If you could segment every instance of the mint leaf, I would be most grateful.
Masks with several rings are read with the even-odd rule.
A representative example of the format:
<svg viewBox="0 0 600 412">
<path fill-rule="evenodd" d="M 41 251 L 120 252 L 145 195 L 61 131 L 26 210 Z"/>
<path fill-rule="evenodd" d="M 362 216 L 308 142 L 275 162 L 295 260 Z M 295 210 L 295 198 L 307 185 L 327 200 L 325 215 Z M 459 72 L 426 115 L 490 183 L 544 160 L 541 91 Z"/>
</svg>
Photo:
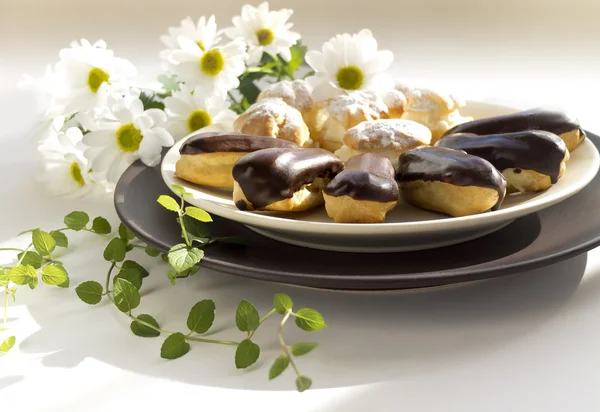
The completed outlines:
<svg viewBox="0 0 600 412">
<path fill-rule="evenodd" d="M 109 234 L 112 230 L 111 226 L 107 219 L 106 219 L 102 217 L 96 217 L 93 221 L 91 230 L 95 233 L 100 234 Z"/>
<path fill-rule="evenodd" d="M 122 239 L 118 238 L 113 238 L 109 243 L 105 249 L 103 255 L 105 260 L 108 261 L 120 262 L 125 259 L 126 251 L 126 244 Z"/>
<path fill-rule="evenodd" d="M 131 240 L 135 239 L 135 235 L 130 231 L 127 228 L 122 222 L 119 226 L 118 230 L 119 236 L 123 241 L 127 242 Z"/>
<path fill-rule="evenodd" d="M 0 268 L 0 287 L 6 286 L 9 282 L 8 273 L 9 272 L 9 268 Z"/>
<path fill-rule="evenodd" d="M 161 254 L 161 258 L 165 263 L 169 263 L 168 256 L 168 254 L 163 253 Z"/>
<path fill-rule="evenodd" d="M 289 364 L 289 358 L 284 354 L 283 354 L 276 358 L 269 371 L 269 380 L 271 380 L 277 377 L 282 373 L 283 373 L 288 366 Z"/>
<path fill-rule="evenodd" d="M 13 347 L 16 341 L 16 337 L 15 336 L 11 336 L 7 338 L 0 344 L 0 352 L 6 353 L 10 351 Z"/>
<path fill-rule="evenodd" d="M 37 253 L 32 251 L 23 252 L 18 254 L 18 258 L 22 265 L 30 265 L 36 269 L 39 269 L 43 263 L 44 259 Z"/>
<path fill-rule="evenodd" d="M 292 57 L 289 63 L 285 63 L 285 69 L 286 73 L 291 79 L 295 79 L 295 73 L 299 67 L 303 65 L 308 48 L 305 46 L 298 43 L 290 48 L 291 55 Z"/>
<path fill-rule="evenodd" d="M 58 285 L 57 286 L 61 288 L 69 288 L 70 284 L 70 280 L 68 277 L 67 280 L 64 282 Z"/>
<path fill-rule="evenodd" d="M 167 272 L 167 276 L 170 281 L 171 285 L 175 285 L 178 277 L 178 273 L 176 271 L 172 270 L 168 270 Z"/>
<path fill-rule="evenodd" d="M 147 270 L 139 264 L 136 262 L 131 260 L 127 260 L 122 263 L 121 267 L 124 269 L 133 269 L 140 273 L 140 277 L 144 278 L 150 275 L 149 274 Z"/>
<path fill-rule="evenodd" d="M 210 232 L 207 226 L 203 223 L 195 219 L 188 216 L 183 216 L 183 220 L 185 228 L 188 233 L 188 236 L 195 238 L 206 238 L 210 237 Z"/>
<path fill-rule="evenodd" d="M 37 287 L 39 281 L 37 276 L 30 279 L 28 283 L 29 288 L 33 290 L 34 289 Z"/>
<path fill-rule="evenodd" d="M 199 221 L 204 222 L 211 222 L 213 221 L 211 216 L 205 211 L 199 208 L 191 206 L 187 206 L 185 210 L 186 215 L 187 215 Z"/>
<path fill-rule="evenodd" d="M 117 278 L 114 282 L 114 288 L 113 292 L 114 296 L 114 302 L 118 309 L 125 313 L 130 313 L 134 309 L 139 306 L 140 302 L 140 296 L 137 288 L 130 282 L 122 278 Z"/>
<path fill-rule="evenodd" d="M 139 98 L 142 102 L 144 110 L 153 109 L 157 109 L 164 110 L 165 106 L 162 98 L 158 94 L 147 91 L 142 91 Z"/>
<path fill-rule="evenodd" d="M 48 285 L 57 286 L 63 284 L 69 280 L 68 274 L 66 272 L 63 267 L 59 266 L 46 266 L 41 269 L 42 277 L 42 281 Z"/>
<path fill-rule="evenodd" d="M 172 185 L 171 188 L 175 193 L 183 197 L 187 197 L 191 196 L 191 193 L 186 192 L 185 188 L 179 185 Z"/>
<path fill-rule="evenodd" d="M 88 214 L 84 212 L 80 211 L 74 211 L 65 216 L 64 221 L 65 225 L 70 229 L 75 231 L 79 231 L 85 229 L 90 219 Z"/>
<path fill-rule="evenodd" d="M 179 358 L 189 352 L 190 348 L 190 344 L 186 342 L 184 334 L 178 332 L 172 334 L 166 338 L 161 347 L 161 358 L 170 360 Z"/>
<path fill-rule="evenodd" d="M 290 348 L 291 353 L 295 356 L 301 356 L 306 354 L 312 351 L 317 345 L 317 343 L 311 342 L 302 342 L 292 345 Z"/>
<path fill-rule="evenodd" d="M 215 316 L 215 309 L 216 309 L 214 301 L 210 300 L 202 300 L 193 306 L 188 316 L 187 322 L 187 326 L 190 330 L 200 334 L 208 331 L 214 322 Z"/>
<path fill-rule="evenodd" d="M 138 290 L 142 287 L 142 279 L 141 275 L 137 270 L 133 269 L 128 269 L 122 268 L 119 274 L 114 277 L 113 283 L 117 281 L 117 279 L 123 279 L 129 282 Z"/>
<path fill-rule="evenodd" d="M 26 285 L 30 283 L 31 279 L 37 278 L 37 274 L 35 269 L 30 265 L 24 266 L 18 266 L 13 268 L 9 270 L 8 275 L 8 279 L 12 282 L 18 285 Z"/>
<path fill-rule="evenodd" d="M 149 245 L 147 247 L 146 245 L 145 252 L 146 254 L 152 257 L 156 257 L 159 256 L 160 252 L 159 250 Z"/>
<path fill-rule="evenodd" d="M 278 313 L 284 315 L 289 309 L 290 311 L 293 307 L 293 301 L 287 294 L 279 293 L 274 296 L 274 304 L 273 302 L 274 307 Z"/>
<path fill-rule="evenodd" d="M 196 248 L 189 248 L 184 244 L 179 244 L 172 247 L 168 254 L 168 259 L 169 263 L 173 268 L 176 272 L 182 272 L 186 271 L 190 269 L 200 262 L 204 255 L 204 251 Z"/>
<path fill-rule="evenodd" d="M 170 196 L 166 195 L 161 195 L 157 200 L 157 202 L 163 206 L 165 208 L 170 211 L 177 212 L 181 209 L 178 203 L 175 199 Z"/>
<path fill-rule="evenodd" d="M 320 313 L 313 309 L 307 308 L 303 308 L 298 310 L 298 312 L 292 314 L 296 317 L 296 325 L 301 329 L 308 331 L 317 331 L 322 329 L 326 327 L 326 323 Z"/>
<path fill-rule="evenodd" d="M 239 330 L 248 332 L 253 331 L 257 329 L 259 325 L 259 316 L 258 312 L 254 306 L 249 302 L 243 299 L 239 304 L 236 311 L 236 324 Z"/>
<path fill-rule="evenodd" d="M 301 375 L 297 377 L 296 381 L 296 385 L 297 389 L 299 392 L 303 392 L 309 389 L 311 389 L 310 388 L 312 384 L 312 380 L 310 378 Z"/>
<path fill-rule="evenodd" d="M 40 255 L 45 256 L 49 256 L 56 247 L 56 243 L 51 235 L 39 229 L 35 229 L 32 234 L 32 242 L 35 249 Z"/>
<path fill-rule="evenodd" d="M 249 339 L 244 339 L 238 346 L 236 350 L 235 357 L 235 364 L 238 369 L 243 369 L 248 367 L 255 363 L 258 359 L 260 354 L 260 347 Z"/>
<path fill-rule="evenodd" d="M 133 333 L 137 336 L 144 337 L 158 337 L 161 333 L 153 329 L 134 320 L 131 323 L 130 328 Z M 145 314 L 141 314 L 136 318 L 138 319 L 159 328 L 159 324 L 151 315 Z"/>
<path fill-rule="evenodd" d="M 102 299 L 103 289 L 99 282 L 93 281 L 86 281 L 77 286 L 75 290 L 78 297 L 83 301 L 88 304 L 93 305 L 98 304 Z"/>
<path fill-rule="evenodd" d="M 54 240 L 56 244 L 56 246 L 65 248 L 68 247 L 68 239 L 66 235 L 63 232 L 59 231 L 51 231 L 50 234 Z"/>
</svg>

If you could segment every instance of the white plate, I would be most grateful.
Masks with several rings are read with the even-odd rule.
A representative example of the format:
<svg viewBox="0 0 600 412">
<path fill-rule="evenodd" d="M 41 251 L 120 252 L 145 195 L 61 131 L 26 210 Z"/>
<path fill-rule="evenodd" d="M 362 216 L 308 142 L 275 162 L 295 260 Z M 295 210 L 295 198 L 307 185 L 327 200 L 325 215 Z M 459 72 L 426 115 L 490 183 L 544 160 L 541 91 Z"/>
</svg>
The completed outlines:
<svg viewBox="0 0 600 412">
<path fill-rule="evenodd" d="M 400 201 L 397 207 L 387 215 L 386 222 L 381 224 L 336 224 L 327 215 L 323 207 L 310 211 L 298 213 L 264 212 L 248 212 L 238 210 L 233 203 L 231 191 L 209 188 L 189 183 L 174 176 L 175 164 L 179 158 L 179 149 L 185 138 L 171 148 L 162 161 L 162 176 L 169 188 L 174 184 L 183 186 L 193 196 L 186 199 L 189 203 L 202 208 L 212 214 L 242 223 L 258 233 L 280 241 L 300 246 L 333 251 L 375 253 L 428 249 L 460 243 L 489 234 L 509 224 L 515 219 L 551 206 L 575 194 L 585 187 L 597 173 L 600 162 L 598 151 L 590 141 L 586 140 L 572 153 L 564 176 L 547 191 L 535 194 L 515 195 L 507 196 L 500 210 L 476 215 L 454 218 L 416 208 Z M 469 101 L 461 112 L 465 115 L 478 119 L 516 112 L 516 109 L 480 102 Z"/>
</svg>

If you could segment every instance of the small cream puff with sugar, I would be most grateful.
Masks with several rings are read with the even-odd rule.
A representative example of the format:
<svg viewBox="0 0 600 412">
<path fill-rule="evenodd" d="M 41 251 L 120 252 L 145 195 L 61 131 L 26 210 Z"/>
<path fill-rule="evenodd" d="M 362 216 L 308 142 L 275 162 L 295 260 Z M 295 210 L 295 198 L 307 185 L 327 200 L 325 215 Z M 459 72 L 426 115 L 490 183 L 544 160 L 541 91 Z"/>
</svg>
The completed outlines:
<svg viewBox="0 0 600 412">
<path fill-rule="evenodd" d="M 306 124 L 310 127 L 310 123 L 314 117 L 313 111 L 314 103 L 312 96 L 312 89 L 306 81 L 299 79 L 291 81 L 285 80 L 273 84 L 263 90 L 259 95 L 257 102 L 267 98 L 278 98 L 282 100 L 290 106 L 298 110 L 301 114 Z"/>
<path fill-rule="evenodd" d="M 365 121 L 350 129 L 344 136 L 344 145 L 334 153 L 336 156 L 345 161 L 355 156 L 365 153 L 374 153 L 389 159 L 396 168 L 398 164 L 398 159 L 401 154 L 416 147 L 429 145 L 431 141 L 431 133 L 428 128 L 416 122 L 402 119 L 378 119 L 380 120 Z"/>
</svg>

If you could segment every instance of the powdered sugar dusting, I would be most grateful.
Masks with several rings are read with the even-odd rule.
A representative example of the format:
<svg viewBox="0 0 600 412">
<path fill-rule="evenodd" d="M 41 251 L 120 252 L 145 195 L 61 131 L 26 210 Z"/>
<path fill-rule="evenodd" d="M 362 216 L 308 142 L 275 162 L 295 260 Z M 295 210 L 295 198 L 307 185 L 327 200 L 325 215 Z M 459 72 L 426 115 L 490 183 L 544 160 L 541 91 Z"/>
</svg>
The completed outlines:
<svg viewBox="0 0 600 412">
<path fill-rule="evenodd" d="M 290 81 L 286 80 L 274 84 L 265 89 L 261 94 L 261 98 L 279 98 L 289 105 L 302 112 L 307 112 L 311 110 L 313 106 L 312 92 L 309 85 L 303 80 L 298 80 Z"/>
<path fill-rule="evenodd" d="M 373 119 L 379 119 L 382 113 L 387 113 L 387 107 L 380 96 L 371 92 L 354 92 L 352 93 L 344 94 L 330 100 L 328 108 L 330 115 L 340 121 L 343 121 L 344 117 L 349 115 L 352 116 L 362 113 Z"/>
<path fill-rule="evenodd" d="M 382 149 L 395 149 L 406 150 L 407 147 L 415 147 L 424 144 L 429 144 L 431 137 L 431 132 L 424 126 L 420 124 L 409 120 L 397 119 L 383 119 L 363 122 L 348 131 L 348 135 L 352 137 L 354 141 L 354 147 L 360 149 L 369 149 L 373 148 Z"/>
</svg>

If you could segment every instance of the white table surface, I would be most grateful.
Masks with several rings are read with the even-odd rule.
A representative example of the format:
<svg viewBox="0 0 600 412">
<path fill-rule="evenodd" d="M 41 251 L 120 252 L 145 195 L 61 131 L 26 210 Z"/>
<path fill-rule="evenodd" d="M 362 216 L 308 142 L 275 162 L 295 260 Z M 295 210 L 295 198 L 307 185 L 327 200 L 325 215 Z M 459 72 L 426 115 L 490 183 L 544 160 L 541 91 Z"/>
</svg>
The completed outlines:
<svg viewBox="0 0 600 412">
<path fill-rule="evenodd" d="M 200 299 L 211 298 L 217 302 L 216 337 L 240 339 L 232 318 L 239 299 L 251 300 L 263 314 L 277 291 L 291 294 L 297 305 L 314 307 L 322 312 L 330 326 L 312 336 L 289 326 L 289 340 L 316 340 L 321 346 L 298 362 L 303 373 L 313 378 L 314 389 L 303 394 L 294 393 L 291 371 L 271 383 L 266 379 L 270 362 L 278 353 L 275 321 L 268 320 L 255 337 L 263 349 L 259 363 L 246 372 L 234 369 L 232 348 L 197 344 L 186 357 L 172 362 L 159 359 L 160 339 L 141 339 L 130 334 L 128 319 L 107 303 L 92 308 L 80 302 L 72 291 L 41 286 L 35 291 L 20 289 L 9 310 L 10 326 L 20 343 L 9 355 L 0 358 L 0 411 L 118 411 L 135 410 L 296 411 L 308 412 L 335 411 L 600 411 L 600 327 L 600 254 L 598 250 L 540 270 L 474 284 L 419 292 L 376 294 L 354 294 L 303 289 L 238 278 L 206 270 L 172 288 L 164 277 L 166 266 L 141 255 L 139 260 L 153 269 L 145 283 L 142 310 L 153 314 L 166 329 L 184 327 L 189 308 Z M 295 23 L 311 47 L 339 32 L 371 27 L 383 46 L 395 51 L 394 73 L 402 77 L 427 80 L 450 87 L 468 96 L 525 107 L 540 104 L 558 105 L 577 112 L 585 128 L 600 131 L 600 54 L 599 3 L 583 0 L 487 1 L 370 1 L 352 5 L 349 1 L 272 1 L 272 5 L 296 8 Z M 223 26 L 243 1 L 77 1 L 3 0 L 0 6 L 0 200 L 0 247 L 24 247 L 25 239 L 14 239 L 15 234 L 30 227 L 57 228 L 66 213 L 78 209 L 106 216 L 117 223 L 111 200 L 68 201 L 47 197 L 32 180 L 34 161 L 26 134 L 35 118 L 36 99 L 17 91 L 14 85 L 22 73 L 42 74 L 44 65 L 55 60 L 58 49 L 76 37 L 105 38 L 118 54 L 130 58 L 149 79 L 158 69 L 159 34 L 184 16 L 215 13 Z M 101 257 L 103 241 L 83 234 L 71 237 L 72 246 L 63 258 L 74 285 L 88 279 L 103 280 L 108 267 Z M 9 263 L 12 254 L 1 252 L 0 263 Z"/>
</svg>

